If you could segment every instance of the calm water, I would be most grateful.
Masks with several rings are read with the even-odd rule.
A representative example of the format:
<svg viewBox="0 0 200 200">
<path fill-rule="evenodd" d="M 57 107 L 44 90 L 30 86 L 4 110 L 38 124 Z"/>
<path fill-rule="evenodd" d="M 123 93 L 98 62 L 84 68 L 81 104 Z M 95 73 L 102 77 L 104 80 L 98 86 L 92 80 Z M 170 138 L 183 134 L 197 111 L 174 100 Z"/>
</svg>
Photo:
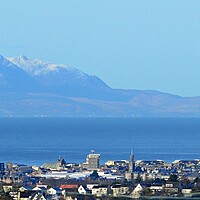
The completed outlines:
<svg viewBox="0 0 200 200">
<path fill-rule="evenodd" d="M 95 149 L 97 153 L 101 153 L 101 163 L 111 159 L 128 159 L 130 150 L 133 149 L 136 160 L 145 159 L 143 160 L 162 159 L 170 162 L 176 159 L 193 159 L 200 158 L 200 118 L 172 118 L 170 119 L 166 118 L 162 119 L 154 118 L 95 118 L 0 118 L 0 138 L 1 142 L 0 149 L 0 162 L 4 162 L 8 161 L 29 164 L 35 164 L 40 165 L 46 162 L 55 162 L 59 156 L 64 157 L 67 162 L 84 162 L 87 155 L 91 149 Z"/>
</svg>

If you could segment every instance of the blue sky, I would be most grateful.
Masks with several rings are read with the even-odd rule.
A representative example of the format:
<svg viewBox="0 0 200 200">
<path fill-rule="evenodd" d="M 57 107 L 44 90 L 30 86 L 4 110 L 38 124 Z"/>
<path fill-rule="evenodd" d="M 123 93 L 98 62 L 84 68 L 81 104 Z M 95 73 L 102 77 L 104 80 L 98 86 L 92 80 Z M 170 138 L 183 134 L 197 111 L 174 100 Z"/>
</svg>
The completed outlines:
<svg viewBox="0 0 200 200">
<path fill-rule="evenodd" d="M 152 89 L 176 94 L 184 96 L 200 96 L 200 86 L 199 82 L 200 72 L 200 0 L 105 0 L 6 0 L 2 0 L 0 8 L 0 52 L 4 57 L 23 55 L 52 62 L 66 64 L 70 66 L 75 67 L 89 74 L 94 74 L 98 76 L 113 88 L 140 89 Z"/>
</svg>

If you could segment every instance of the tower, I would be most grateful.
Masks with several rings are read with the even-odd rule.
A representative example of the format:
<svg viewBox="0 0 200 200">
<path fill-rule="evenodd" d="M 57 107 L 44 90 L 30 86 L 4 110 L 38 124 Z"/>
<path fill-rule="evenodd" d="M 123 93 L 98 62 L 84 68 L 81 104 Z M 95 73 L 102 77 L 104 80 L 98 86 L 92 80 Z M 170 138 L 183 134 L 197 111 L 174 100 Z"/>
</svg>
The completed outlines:
<svg viewBox="0 0 200 200">
<path fill-rule="evenodd" d="M 128 172 L 131 173 L 135 172 L 134 171 L 135 166 L 134 162 L 134 158 L 133 151 L 131 150 L 129 164 L 129 168 Z"/>
<path fill-rule="evenodd" d="M 133 152 L 131 149 L 129 164 L 128 172 L 125 174 L 125 178 L 129 181 L 132 181 L 133 183 L 134 179 L 134 168 L 135 170 L 134 156 Z"/>
<path fill-rule="evenodd" d="M 100 154 L 95 154 L 95 151 L 93 150 L 92 149 L 91 154 L 87 155 L 86 162 L 88 171 L 89 170 L 95 170 L 99 169 L 100 165 Z"/>
</svg>

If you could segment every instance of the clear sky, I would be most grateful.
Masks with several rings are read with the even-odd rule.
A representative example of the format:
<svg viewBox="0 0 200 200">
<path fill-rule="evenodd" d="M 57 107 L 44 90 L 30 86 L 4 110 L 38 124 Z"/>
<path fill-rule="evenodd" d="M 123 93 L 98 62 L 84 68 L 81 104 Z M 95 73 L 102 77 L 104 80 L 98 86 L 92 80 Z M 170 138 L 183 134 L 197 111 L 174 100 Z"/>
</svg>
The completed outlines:
<svg viewBox="0 0 200 200">
<path fill-rule="evenodd" d="M 6 57 L 13 56 L 24 55 L 56 63 L 60 63 L 75 67 L 89 74 L 94 74 L 98 76 L 113 88 L 140 89 L 152 89 L 184 96 L 200 96 L 200 0 L 1 0 L 0 11 L 0 54 Z"/>
</svg>

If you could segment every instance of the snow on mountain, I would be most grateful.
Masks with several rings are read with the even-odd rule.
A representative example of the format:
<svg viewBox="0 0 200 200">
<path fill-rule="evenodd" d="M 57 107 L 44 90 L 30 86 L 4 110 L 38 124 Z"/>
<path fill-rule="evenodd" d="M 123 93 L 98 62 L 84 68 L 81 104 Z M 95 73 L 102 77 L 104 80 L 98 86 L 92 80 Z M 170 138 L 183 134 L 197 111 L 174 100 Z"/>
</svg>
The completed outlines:
<svg viewBox="0 0 200 200">
<path fill-rule="evenodd" d="M 16 91 L 25 91 L 34 89 L 37 87 L 37 83 L 35 82 L 33 78 L 32 78 L 20 68 L 13 63 L 11 62 L 7 59 L 0 55 L 0 83 L 1 87 L 0 90 L 11 91 L 9 90 Z"/>
<path fill-rule="evenodd" d="M 44 62 L 38 59 L 35 59 L 29 58 L 24 55 L 22 55 L 22 56 L 10 58 L 8 58 L 9 61 L 19 66 L 30 75 L 33 76 L 38 76 L 47 74 L 52 72 L 65 71 L 72 72 L 76 74 L 78 76 L 84 78 L 88 77 L 87 76 L 85 73 L 81 72 L 74 68 L 66 66 L 67 65 L 48 63 L 49 62 Z"/>
<path fill-rule="evenodd" d="M 60 65 L 44 62 L 37 59 L 32 59 L 25 56 L 16 57 L 7 59 L 0 55 L 0 116 L 8 116 L 12 115 L 19 116 L 35 116 L 35 115 L 60 116 L 134 116 L 200 116 L 200 97 L 190 98 L 183 98 L 175 95 L 167 94 L 156 91 L 124 90 L 118 90 L 108 87 L 102 80 L 95 76 L 88 75 L 74 68 L 69 67 L 65 65 Z"/>
<path fill-rule="evenodd" d="M 10 67 L 14 69 L 17 69 L 18 67 L 7 59 L 5 58 L 1 55 L 0 56 L 0 65 L 6 67 Z"/>
<path fill-rule="evenodd" d="M 49 87 L 62 86 L 82 86 L 97 87 L 95 86 L 102 87 L 107 87 L 105 83 L 95 76 L 91 76 L 80 71 L 75 68 L 69 67 L 65 65 L 60 64 L 56 64 L 40 61 L 42 60 L 29 58 L 25 56 L 20 56 L 18 57 L 8 58 L 9 61 L 17 65 L 30 75 L 36 79 L 41 85 Z"/>
</svg>

